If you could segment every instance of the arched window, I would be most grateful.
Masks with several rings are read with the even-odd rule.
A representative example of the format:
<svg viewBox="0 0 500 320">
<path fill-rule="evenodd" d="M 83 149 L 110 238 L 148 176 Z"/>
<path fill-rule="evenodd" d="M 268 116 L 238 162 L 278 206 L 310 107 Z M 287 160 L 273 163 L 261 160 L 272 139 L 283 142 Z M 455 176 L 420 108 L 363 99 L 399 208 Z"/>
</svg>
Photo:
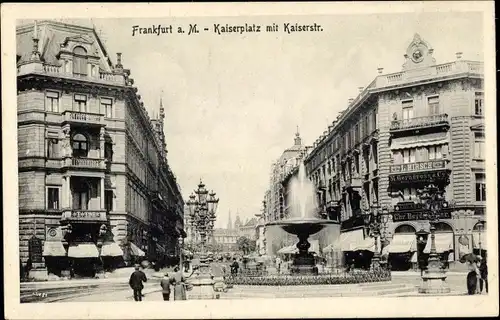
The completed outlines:
<svg viewBox="0 0 500 320">
<path fill-rule="evenodd" d="M 416 231 L 414 227 L 410 225 L 404 224 L 399 226 L 395 229 L 394 233 L 404 233 L 409 234 L 409 233 L 413 234 L 417 232 Z"/>
<path fill-rule="evenodd" d="M 82 47 L 78 46 L 74 48 L 73 53 L 74 54 L 73 59 L 73 72 L 74 74 L 83 75 L 87 75 L 87 51 Z"/>
<path fill-rule="evenodd" d="M 441 222 L 439 222 L 435 224 L 436 232 L 452 232 L 453 234 L 453 229 L 449 224 Z"/>
<path fill-rule="evenodd" d="M 89 145 L 88 144 L 88 140 L 86 136 L 82 134 L 78 133 L 73 136 L 72 142 L 73 156 L 78 157 L 86 157 L 88 154 Z"/>
</svg>

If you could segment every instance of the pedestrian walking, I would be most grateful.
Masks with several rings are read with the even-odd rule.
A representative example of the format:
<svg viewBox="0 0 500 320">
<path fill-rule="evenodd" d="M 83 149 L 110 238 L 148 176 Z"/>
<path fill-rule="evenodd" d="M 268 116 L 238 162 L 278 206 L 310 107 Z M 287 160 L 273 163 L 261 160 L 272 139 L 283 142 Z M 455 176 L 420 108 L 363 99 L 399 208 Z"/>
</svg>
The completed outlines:
<svg viewBox="0 0 500 320">
<path fill-rule="evenodd" d="M 170 278 L 170 282 L 174 287 L 174 300 L 187 300 L 186 296 L 185 279 L 182 273 L 182 272 L 178 266 L 177 265 L 174 269 L 174 275 Z"/>
<path fill-rule="evenodd" d="M 483 286 L 485 289 L 486 293 L 488 293 L 488 281 L 487 276 L 488 278 L 488 270 L 487 263 L 486 259 L 481 259 L 483 258 L 479 257 L 480 262 L 479 263 L 480 283 L 479 281 L 480 287 L 480 293 L 484 292 L 483 291 Z"/>
<path fill-rule="evenodd" d="M 130 286 L 133 290 L 134 296 L 134 300 L 137 301 L 142 301 L 142 289 L 144 288 L 143 283 L 143 282 L 147 282 L 147 279 L 145 274 L 142 270 L 141 272 L 139 265 L 135 265 L 135 270 L 131 275 L 129 280 L 129 284 Z"/>
<path fill-rule="evenodd" d="M 171 280 L 167 272 L 165 272 L 164 276 L 161 281 L 160 284 L 162 288 L 162 293 L 164 302 L 165 301 L 169 301 L 170 299 L 171 290 L 170 286 L 171 284 Z"/>
<path fill-rule="evenodd" d="M 236 276 L 238 272 L 239 266 L 238 262 L 237 262 L 236 258 L 233 258 L 233 263 L 231 265 L 231 275 Z"/>
<path fill-rule="evenodd" d="M 475 261 L 469 261 L 468 264 L 468 268 L 469 272 L 467 275 L 467 290 L 469 295 L 471 295 L 476 294 L 477 290 L 477 286 L 478 280 L 479 271 L 477 265 Z"/>
</svg>

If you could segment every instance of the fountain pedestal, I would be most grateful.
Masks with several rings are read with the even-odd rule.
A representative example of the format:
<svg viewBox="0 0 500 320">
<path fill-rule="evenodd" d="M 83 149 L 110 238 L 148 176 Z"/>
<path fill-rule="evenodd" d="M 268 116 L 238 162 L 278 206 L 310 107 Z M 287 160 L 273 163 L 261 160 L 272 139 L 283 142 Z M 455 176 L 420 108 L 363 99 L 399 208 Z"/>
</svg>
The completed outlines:
<svg viewBox="0 0 500 320">
<path fill-rule="evenodd" d="M 310 244 L 307 240 L 309 236 L 308 234 L 298 234 L 299 241 L 296 245 L 299 251 L 295 256 L 290 270 L 292 274 L 318 274 L 318 270 L 315 264 L 315 260 L 314 256 L 310 253 L 308 251 Z"/>
</svg>

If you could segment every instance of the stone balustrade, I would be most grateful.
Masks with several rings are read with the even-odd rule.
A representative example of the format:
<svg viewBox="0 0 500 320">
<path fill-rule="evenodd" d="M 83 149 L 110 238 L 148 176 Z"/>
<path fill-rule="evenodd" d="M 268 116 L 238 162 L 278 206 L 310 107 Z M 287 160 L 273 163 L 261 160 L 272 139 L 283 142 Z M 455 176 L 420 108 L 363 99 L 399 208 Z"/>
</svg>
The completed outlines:
<svg viewBox="0 0 500 320">
<path fill-rule="evenodd" d="M 413 129 L 425 127 L 428 127 L 445 124 L 449 124 L 448 115 L 446 114 L 440 114 L 438 115 L 434 115 L 421 117 L 417 117 L 408 119 L 396 120 L 392 121 L 390 129 L 392 131 L 400 130 Z"/>
<path fill-rule="evenodd" d="M 65 111 L 64 114 L 64 120 L 68 122 L 84 123 L 87 124 L 103 125 L 105 124 L 104 115 L 100 114 L 91 113 L 74 111 Z"/>
</svg>

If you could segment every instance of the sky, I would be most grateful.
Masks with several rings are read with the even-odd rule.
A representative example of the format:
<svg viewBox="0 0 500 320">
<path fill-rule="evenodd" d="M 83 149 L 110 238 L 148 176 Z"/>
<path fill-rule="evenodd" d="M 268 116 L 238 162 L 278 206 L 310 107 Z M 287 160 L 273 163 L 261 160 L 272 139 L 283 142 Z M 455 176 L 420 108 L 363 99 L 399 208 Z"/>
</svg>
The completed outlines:
<svg viewBox="0 0 500 320">
<path fill-rule="evenodd" d="M 122 52 L 122 64 L 129 69 L 150 116 L 158 112 L 160 97 L 166 112 L 165 127 L 169 162 L 186 200 L 202 178 L 208 189 L 215 191 L 219 199 L 216 226 L 225 228 L 230 210 L 234 222 L 237 212 L 244 221 L 260 212 L 265 191 L 269 186 L 270 165 L 292 144 L 298 126 L 304 144 L 311 145 L 347 105 L 348 99 L 357 97 L 359 87 L 367 86 L 377 75 L 377 68 L 384 67 L 384 73 L 400 72 L 404 60 L 403 55 L 416 32 L 434 48 L 434 56 L 438 64 L 455 60 L 455 53 L 461 51 L 465 60 L 483 60 L 483 29 L 481 13 L 441 13 L 301 16 L 168 18 L 162 19 L 112 19 L 74 20 L 69 22 L 87 25 L 95 25 L 113 62 L 116 63 L 116 52 Z M 320 23 L 324 31 L 287 34 L 281 31 L 273 33 L 214 34 L 214 23 L 235 25 L 245 23 L 264 25 L 278 23 L 282 31 L 284 22 L 305 24 Z M 132 37 L 132 26 L 149 27 L 157 24 L 179 26 L 196 24 L 200 27 L 208 27 L 209 31 L 191 35 L 183 34 L 141 35 Z"/>
</svg>

